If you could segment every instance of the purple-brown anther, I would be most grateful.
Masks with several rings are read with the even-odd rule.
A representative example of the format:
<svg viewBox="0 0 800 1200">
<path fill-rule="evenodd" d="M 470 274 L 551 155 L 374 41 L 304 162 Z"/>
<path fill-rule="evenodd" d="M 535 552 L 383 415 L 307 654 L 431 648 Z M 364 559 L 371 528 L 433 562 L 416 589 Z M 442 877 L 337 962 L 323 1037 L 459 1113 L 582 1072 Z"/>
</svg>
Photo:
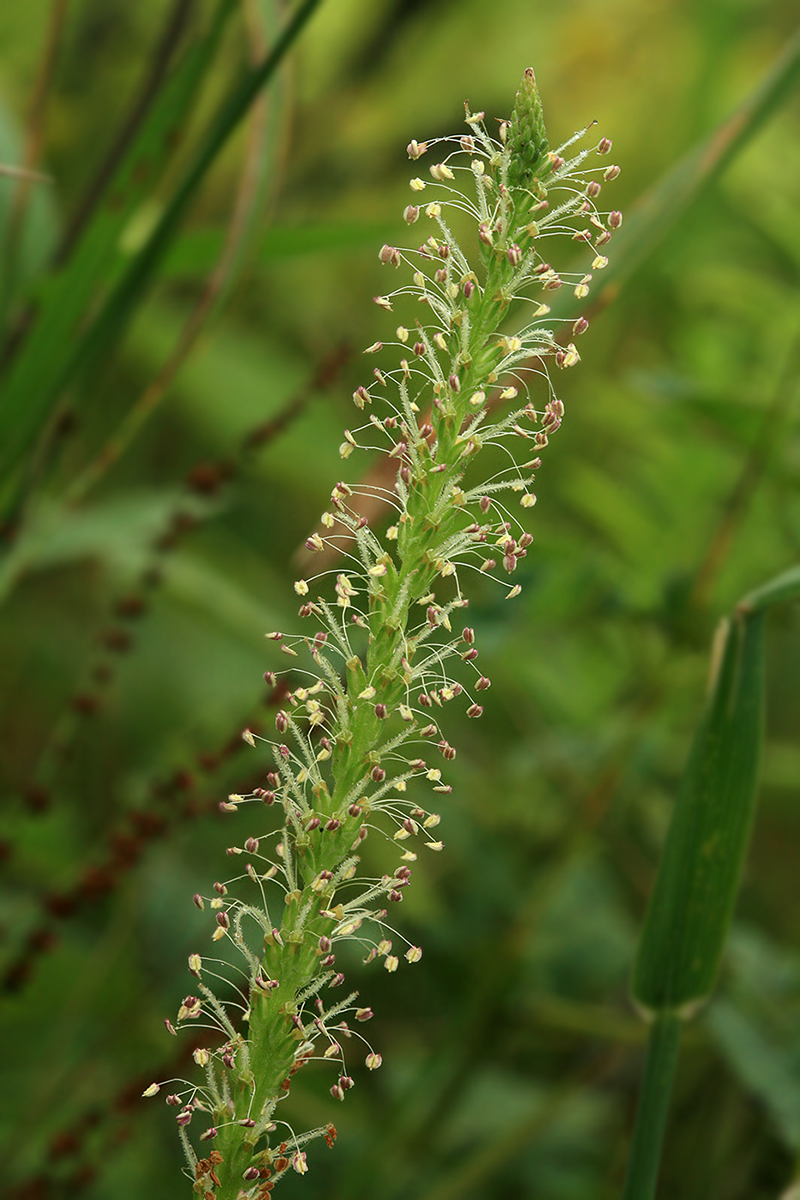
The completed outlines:
<svg viewBox="0 0 800 1200">
<path fill-rule="evenodd" d="M 494 243 L 494 238 L 488 222 L 481 222 L 478 228 L 478 235 L 481 242 L 487 246 L 491 247 Z"/>
</svg>

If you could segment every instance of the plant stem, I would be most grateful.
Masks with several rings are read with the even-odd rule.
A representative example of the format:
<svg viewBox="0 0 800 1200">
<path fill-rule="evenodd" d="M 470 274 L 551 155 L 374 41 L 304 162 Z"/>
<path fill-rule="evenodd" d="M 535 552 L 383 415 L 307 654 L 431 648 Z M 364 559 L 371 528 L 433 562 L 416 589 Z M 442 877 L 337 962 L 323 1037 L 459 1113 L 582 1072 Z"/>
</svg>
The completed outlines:
<svg viewBox="0 0 800 1200">
<path fill-rule="evenodd" d="M 653 1200 L 659 1171 L 663 1141 L 683 1023 L 682 1018 L 670 1010 L 656 1016 L 650 1028 L 642 1088 L 634 1129 L 622 1200 Z"/>
</svg>

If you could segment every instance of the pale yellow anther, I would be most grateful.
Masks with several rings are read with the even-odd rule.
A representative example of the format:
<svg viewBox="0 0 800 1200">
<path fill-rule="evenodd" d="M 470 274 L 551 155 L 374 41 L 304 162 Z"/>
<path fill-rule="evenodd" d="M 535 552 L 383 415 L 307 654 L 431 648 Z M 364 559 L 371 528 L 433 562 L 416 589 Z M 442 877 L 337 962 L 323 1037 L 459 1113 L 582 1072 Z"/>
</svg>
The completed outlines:
<svg viewBox="0 0 800 1200">
<path fill-rule="evenodd" d="M 309 586 L 305 580 L 299 580 L 294 583 L 294 589 L 297 595 L 307 595 L 309 591 Z"/>
<path fill-rule="evenodd" d="M 418 177 L 411 179 L 409 187 L 416 192 L 421 192 L 427 185 L 425 181 Z"/>
</svg>

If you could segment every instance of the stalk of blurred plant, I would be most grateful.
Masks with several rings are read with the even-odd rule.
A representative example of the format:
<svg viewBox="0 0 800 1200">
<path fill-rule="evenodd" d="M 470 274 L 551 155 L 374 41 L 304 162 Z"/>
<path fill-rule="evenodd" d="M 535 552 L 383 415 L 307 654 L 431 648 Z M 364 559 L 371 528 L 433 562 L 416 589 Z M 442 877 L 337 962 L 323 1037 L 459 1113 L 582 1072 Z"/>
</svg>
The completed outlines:
<svg viewBox="0 0 800 1200">
<path fill-rule="evenodd" d="M 414 328 L 397 326 L 389 343 L 400 357 L 399 366 L 377 367 L 353 396 L 361 423 L 344 434 L 341 457 L 363 447 L 385 456 L 396 471 L 392 488 L 336 482 L 328 511 L 305 547 L 326 563 L 319 576 L 296 581 L 301 616 L 315 627 L 309 635 L 268 634 L 288 669 L 267 672 L 266 679 L 282 696 L 265 784 L 249 796 L 233 795 L 221 806 L 231 813 L 247 802 L 283 810 L 281 832 L 259 832 L 227 853 L 245 868 L 195 904 L 214 910 L 213 942 L 229 941 L 245 965 L 235 1004 L 220 1002 L 208 981 L 232 969 L 214 958 L 191 954 L 188 967 L 197 983 L 179 1008 L 177 1024 L 210 1028 L 212 1045 L 194 1052 L 204 1083 L 153 1083 L 146 1097 L 167 1087 L 197 1195 L 225 1200 L 265 1198 L 283 1173 L 308 1171 L 306 1146 L 316 1137 L 334 1143 L 334 1125 L 297 1132 L 280 1120 L 279 1107 L 295 1073 L 313 1058 L 329 1059 L 338 1071 L 330 1093 L 340 1101 L 353 1085 L 350 1044 L 357 1043 L 370 1071 L 380 1067 L 381 1057 L 358 1029 L 373 1013 L 346 990 L 336 955 L 343 941 L 354 940 L 390 973 L 423 954 L 394 929 L 386 908 L 402 901 L 420 840 L 431 852 L 443 849 L 434 832 L 440 816 L 412 794 L 418 782 L 446 794 L 443 768 L 457 754 L 439 728 L 440 710 L 456 699 L 477 719 L 490 679 L 478 668 L 475 630 L 457 620 L 469 602 L 462 585 L 468 572 L 512 574 L 533 540 L 502 500 L 513 497 L 525 511 L 535 505 L 534 474 L 564 411 L 548 376 L 547 361 L 564 370 L 580 361 L 574 341 L 589 326 L 584 317 L 563 321 L 565 338 L 547 324 L 549 294 L 566 286 L 583 300 L 622 215 L 597 208 L 602 182 L 614 180 L 620 168 L 590 161 L 611 151 L 609 139 L 573 152 L 585 129 L 555 151 L 549 150 L 534 73 L 525 71 L 512 116 L 490 137 L 482 113 L 467 111 L 465 135 L 408 144 L 411 160 L 433 159 L 426 173 L 410 180 L 412 200 L 403 213 L 409 228 L 424 220 L 432 231 L 415 250 L 384 245 L 378 254 L 386 269 L 403 271 L 402 283 L 374 301 L 390 314 L 396 297 L 412 296 L 420 305 Z M 370 879 L 359 874 L 359 848 L 369 831 L 397 843 L 401 861 L 392 874 Z M 574 238 L 589 256 L 585 270 L 565 275 L 544 259 L 550 238 Z M 377 493 L 394 515 L 382 535 L 358 511 L 359 498 Z M 488 445 L 500 449 L 505 465 L 483 478 L 477 460 Z M 477 235 L 475 250 L 462 248 L 452 230 L 465 213 Z M 527 314 L 511 335 L 499 330 L 518 300 Z M 539 376 L 547 397 L 540 412 L 529 397 L 529 383 Z M 200 1124 L 201 1158 L 188 1136 Z M 345 568 L 329 567 L 326 551 L 342 557 Z M 496 579 L 510 600 L 522 589 Z M 376 356 L 385 346 L 376 342 L 365 353 Z"/>
</svg>

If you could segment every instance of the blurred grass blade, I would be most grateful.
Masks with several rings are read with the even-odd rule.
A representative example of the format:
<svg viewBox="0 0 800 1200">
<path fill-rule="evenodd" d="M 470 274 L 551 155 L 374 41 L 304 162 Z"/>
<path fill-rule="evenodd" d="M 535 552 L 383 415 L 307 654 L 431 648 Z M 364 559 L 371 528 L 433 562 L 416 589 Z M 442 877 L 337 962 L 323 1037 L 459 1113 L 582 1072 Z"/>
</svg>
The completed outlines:
<svg viewBox="0 0 800 1200">
<path fill-rule="evenodd" d="M 40 273 L 55 245 L 57 236 L 57 217 L 52 188 L 35 177 L 27 181 L 32 185 L 24 211 L 20 214 L 17 208 L 17 190 L 20 180 L 13 170 L 8 169 L 7 164 L 22 164 L 24 157 L 24 143 L 19 129 L 9 109 L 0 103 L 0 163 L 5 168 L 0 176 L 0 317 L 8 311 L 13 297 Z"/>
<path fill-rule="evenodd" d="M 76 373 L 89 364 L 99 364 L 107 355 L 108 347 L 116 344 L 133 310 L 173 242 L 181 222 L 203 179 L 225 142 L 263 86 L 270 80 L 309 19 L 322 0 L 306 0 L 275 42 L 270 53 L 258 66 L 253 68 L 223 104 L 150 236 L 131 262 L 92 328 L 88 331 L 76 353 L 73 369 Z"/>
<path fill-rule="evenodd" d="M 99 209 L 63 269 L 43 286 L 33 326 L 18 354 L 12 359 L 9 377 L 0 394 L 0 479 L 6 480 L 43 426 L 62 391 L 74 375 L 76 363 L 81 361 L 87 309 L 97 298 L 97 292 L 111 283 L 125 264 L 120 239 L 131 217 L 151 190 L 174 149 L 174 138 L 188 120 L 227 21 L 237 0 L 221 0 L 207 29 L 188 49 L 169 78 L 109 184 L 107 202 Z"/>
<path fill-rule="evenodd" d="M 746 613 L 753 613 L 762 611 L 778 602 L 800 598 L 800 565 L 789 569 L 761 587 L 748 594 L 742 599 L 737 607 L 739 611 Z"/>
<path fill-rule="evenodd" d="M 259 266 L 269 266 L 273 263 L 308 254 L 341 253 L 372 248 L 396 232 L 396 222 L 363 220 L 358 222 L 338 221 L 326 223 L 304 223 L 300 225 L 276 225 L 264 231 L 252 249 L 254 258 Z M 216 229 L 198 228 L 189 230 L 176 240 L 165 260 L 161 278 L 184 280 L 196 278 L 212 268 L 223 248 L 224 234 Z"/>
<path fill-rule="evenodd" d="M 697 146 L 693 148 L 640 199 L 613 240 L 609 264 L 594 280 L 590 297 L 583 306 L 588 309 L 611 302 L 622 284 L 633 274 L 703 193 L 745 147 L 769 117 L 773 115 L 800 81 L 800 29 L 788 42 L 784 51 L 750 95 L 725 121 Z M 549 303 L 555 317 L 571 316 L 582 307 L 574 298 L 570 289 L 565 289 Z"/>
<path fill-rule="evenodd" d="M 278 143 L 284 125 L 282 96 L 279 88 L 273 88 L 271 96 L 262 93 L 252 105 L 247 142 L 236 191 L 226 228 L 217 233 L 214 256 L 203 268 L 204 277 L 198 297 L 166 357 L 161 358 L 159 368 L 89 464 L 73 480 L 63 495 L 67 503 L 73 504 L 101 479 L 138 436 L 145 422 L 150 420 L 217 310 L 222 307 L 243 261 L 253 261 L 252 247 L 263 223 L 264 214 L 276 195 L 279 185 L 279 173 L 273 168 L 279 155 Z M 261 0 L 260 4 L 244 8 L 252 60 L 259 63 L 267 51 L 268 41 L 280 27 L 277 0 Z M 164 279 L 163 267 L 159 278 Z"/>
<path fill-rule="evenodd" d="M 723 643 L 705 713 L 691 749 L 646 918 L 633 975 L 632 992 L 637 1003 L 648 1013 L 675 1012 L 686 1018 L 712 993 L 738 891 L 739 880 L 753 821 L 763 728 L 764 612 L 746 616 L 741 613 L 721 631 Z"/>
<path fill-rule="evenodd" d="M 129 318 L 173 241 L 181 222 L 201 183 L 225 142 L 260 91 L 272 77 L 311 16 L 323 0 L 305 0 L 274 43 L 271 52 L 256 66 L 250 69 L 222 103 L 171 196 L 150 236 L 127 264 L 94 322 L 71 347 L 50 374 L 48 391 L 44 397 L 37 395 L 37 405 L 28 405 L 30 381 L 18 382 L 0 410 L 0 477 L 13 469 L 41 426 L 41 420 L 65 387 L 76 382 L 87 370 L 99 368 L 118 343 Z M 228 2 L 224 2 L 218 14 L 227 15 Z"/>
</svg>

